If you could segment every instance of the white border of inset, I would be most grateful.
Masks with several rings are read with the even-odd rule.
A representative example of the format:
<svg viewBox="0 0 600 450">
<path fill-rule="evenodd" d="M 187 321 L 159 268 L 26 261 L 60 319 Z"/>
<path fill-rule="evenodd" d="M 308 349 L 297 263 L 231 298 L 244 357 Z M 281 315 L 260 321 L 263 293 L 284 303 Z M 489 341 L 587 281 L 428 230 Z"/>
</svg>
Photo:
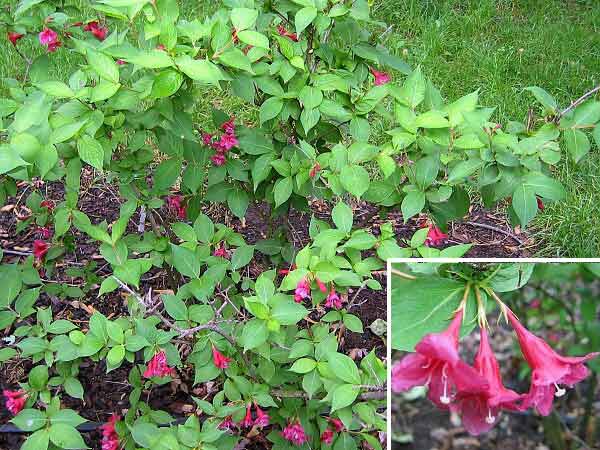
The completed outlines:
<svg viewBox="0 0 600 450">
<path fill-rule="evenodd" d="M 391 265 L 395 263 L 435 263 L 442 264 L 465 263 L 541 263 L 600 263 L 600 258 L 391 258 L 386 261 L 386 294 L 387 308 L 386 312 L 387 316 L 387 415 L 387 449 L 391 450 L 392 446 L 392 394 L 391 389 L 392 351 L 391 338 L 392 340 L 391 287 L 391 277 L 390 275 Z"/>
</svg>

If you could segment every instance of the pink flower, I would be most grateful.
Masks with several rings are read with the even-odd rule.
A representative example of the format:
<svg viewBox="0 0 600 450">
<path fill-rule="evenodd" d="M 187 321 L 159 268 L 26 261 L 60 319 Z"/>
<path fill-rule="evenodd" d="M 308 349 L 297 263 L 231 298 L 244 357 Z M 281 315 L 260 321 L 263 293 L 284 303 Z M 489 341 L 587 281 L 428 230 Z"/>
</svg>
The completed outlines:
<svg viewBox="0 0 600 450">
<path fill-rule="evenodd" d="M 343 431 L 344 430 L 344 426 L 343 422 L 339 419 L 330 417 L 328 420 L 333 425 L 335 432 L 339 433 Z"/>
<path fill-rule="evenodd" d="M 328 428 L 321 434 L 320 438 L 321 442 L 322 442 L 328 445 L 331 445 L 334 435 L 333 431 L 329 428 Z"/>
<path fill-rule="evenodd" d="M 469 433 L 475 436 L 488 431 L 494 426 L 498 419 L 501 409 L 514 410 L 520 409 L 516 404 L 523 396 L 504 387 L 501 377 L 498 363 L 490 346 L 486 329 L 481 327 L 480 347 L 475 359 L 474 367 L 478 372 L 489 384 L 488 389 L 484 391 L 474 392 L 458 392 L 452 409 L 461 413 L 464 426 Z"/>
<path fill-rule="evenodd" d="M 229 431 L 233 431 L 236 426 L 232 419 L 232 416 L 228 416 L 218 425 L 218 429 L 223 430 Z"/>
<path fill-rule="evenodd" d="M 390 75 L 384 72 L 380 72 L 372 68 L 370 70 L 373 75 L 375 79 L 375 80 L 374 84 L 377 86 L 386 84 L 391 81 L 391 79 Z"/>
<path fill-rule="evenodd" d="M 214 365 L 218 368 L 221 369 L 225 369 L 229 366 L 230 358 L 226 357 L 216 349 L 216 348 L 213 344 L 212 348 L 213 358 Z"/>
<path fill-rule="evenodd" d="M 58 36 L 56 32 L 49 28 L 44 28 L 44 30 L 43 31 L 39 33 L 39 40 L 42 45 L 47 46 L 56 42 L 57 42 L 57 40 Z"/>
<path fill-rule="evenodd" d="M 294 294 L 294 298 L 295 302 L 300 303 L 305 299 L 310 297 L 310 285 L 307 279 L 303 277 L 298 283 L 295 290 Z"/>
<path fill-rule="evenodd" d="M 437 226 L 434 225 L 429 227 L 429 230 L 425 242 L 425 246 L 437 246 L 443 243 L 448 237 L 448 235 L 442 232 Z"/>
<path fill-rule="evenodd" d="M 342 307 L 342 301 L 341 299 L 332 286 L 331 290 L 326 299 L 325 306 L 330 308 L 341 309 Z"/>
<path fill-rule="evenodd" d="M 539 309 L 541 305 L 541 300 L 537 299 L 533 299 L 529 304 L 529 307 L 533 309 Z"/>
<path fill-rule="evenodd" d="M 125 65 L 126 63 L 127 62 L 121 59 L 117 59 L 116 62 L 116 64 L 121 65 Z"/>
<path fill-rule="evenodd" d="M 50 44 L 49 44 L 47 49 L 48 53 L 52 53 L 62 46 L 62 43 L 59 41 L 57 41 Z"/>
<path fill-rule="evenodd" d="M 249 428 L 253 426 L 254 422 L 251 415 L 251 407 L 249 404 L 247 407 L 246 414 L 244 418 L 240 423 L 240 426 L 245 428 Z"/>
<path fill-rule="evenodd" d="M 168 376 L 175 377 L 176 373 L 174 369 L 168 366 L 168 364 L 165 352 L 162 350 L 155 354 L 148 364 L 146 369 L 142 375 L 146 378 L 159 377 L 163 377 Z"/>
<path fill-rule="evenodd" d="M 202 136 L 203 144 L 206 146 L 211 146 L 213 137 L 213 135 L 205 132 L 201 134 L 203 135 Z"/>
<path fill-rule="evenodd" d="M 13 44 L 11 45 L 16 46 L 18 41 L 25 36 L 22 34 L 14 32 L 8 32 L 7 34 L 8 40 Z"/>
<path fill-rule="evenodd" d="M 254 422 L 254 426 L 261 428 L 268 426 L 270 421 L 270 418 L 268 414 L 262 410 L 260 408 L 257 404 L 255 404 L 256 416 L 257 416 Z"/>
<path fill-rule="evenodd" d="M 235 130 L 234 117 L 231 117 L 228 121 L 224 122 L 221 126 L 221 129 L 227 134 L 231 135 L 235 134 Z"/>
<path fill-rule="evenodd" d="M 26 391 L 22 390 L 15 391 L 7 390 L 3 390 L 3 395 L 5 399 L 6 407 L 12 414 L 16 416 L 18 414 L 22 411 L 26 403 L 27 399 L 27 395 Z"/>
<path fill-rule="evenodd" d="M 317 282 L 318 287 L 323 293 L 327 293 L 327 288 L 325 284 L 317 278 L 315 278 L 316 284 Z"/>
<path fill-rule="evenodd" d="M 100 25 L 98 21 L 92 21 L 85 25 L 84 29 L 82 30 L 91 32 L 98 40 L 103 41 L 106 37 L 108 33 L 108 28 L 104 26 Z"/>
<path fill-rule="evenodd" d="M 119 450 L 119 444 L 118 435 L 115 429 L 116 422 L 120 420 L 119 416 L 112 414 L 108 422 L 104 424 L 100 427 L 102 433 L 101 450 Z"/>
<path fill-rule="evenodd" d="M 46 208 L 50 211 L 52 211 L 54 208 L 54 202 L 51 200 L 44 200 L 40 203 L 40 207 L 45 208 Z"/>
<path fill-rule="evenodd" d="M 235 146 L 239 145 L 239 142 L 235 135 L 231 134 L 223 134 L 218 142 L 212 144 L 214 148 L 223 152 L 228 151 Z"/>
<path fill-rule="evenodd" d="M 281 36 L 287 37 L 295 42 L 298 42 L 298 37 L 296 33 L 290 33 L 284 26 L 280 25 L 277 27 L 278 33 Z"/>
<path fill-rule="evenodd" d="M 33 253 L 34 257 L 38 260 L 42 260 L 45 256 L 47 254 L 49 247 L 50 249 L 50 244 L 42 240 L 34 240 L 33 245 Z"/>
<path fill-rule="evenodd" d="M 287 440 L 296 446 L 300 446 L 309 441 L 300 422 L 297 421 L 293 423 L 288 423 L 286 427 L 283 430 L 281 434 L 283 438 Z"/>
<path fill-rule="evenodd" d="M 229 253 L 223 244 L 222 244 L 218 247 L 217 247 L 213 253 L 213 256 L 217 257 L 221 257 L 227 259 L 230 257 Z"/>
<path fill-rule="evenodd" d="M 525 395 L 521 406 L 523 410 L 534 406 L 541 415 L 546 416 L 550 414 L 554 396 L 559 397 L 563 396 L 567 391 L 559 385 L 571 387 L 586 378 L 589 374 L 589 370 L 583 363 L 598 356 L 600 352 L 591 353 L 582 357 L 564 357 L 555 352 L 546 342 L 529 331 L 522 325 L 513 313 L 509 309 L 508 317 L 518 337 L 523 355 L 532 370 L 531 384 L 529 393 Z"/>
<path fill-rule="evenodd" d="M 224 154 L 220 153 L 216 153 L 215 155 L 211 156 L 211 160 L 215 166 L 221 166 L 225 164 L 226 162 L 226 157 Z"/>
<path fill-rule="evenodd" d="M 186 207 L 183 203 L 184 197 L 180 195 L 171 195 L 167 197 L 167 203 L 170 208 L 176 213 L 177 217 L 181 219 L 185 219 L 187 214 Z"/>
<path fill-rule="evenodd" d="M 416 386 L 429 386 L 428 398 L 440 408 L 447 409 L 453 398 L 456 391 L 478 392 L 488 388 L 488 384 L 480 376 L 475 369 L 461 360 L 458 353 L 458 341 L 463 315 L 462 308 L 456 315 L 445 332 L 427 334 L 415 347 L 416 352 L 406 356 L 392 368 L 392 390 L 396 392 L 406 391 Z"/>
</svg>

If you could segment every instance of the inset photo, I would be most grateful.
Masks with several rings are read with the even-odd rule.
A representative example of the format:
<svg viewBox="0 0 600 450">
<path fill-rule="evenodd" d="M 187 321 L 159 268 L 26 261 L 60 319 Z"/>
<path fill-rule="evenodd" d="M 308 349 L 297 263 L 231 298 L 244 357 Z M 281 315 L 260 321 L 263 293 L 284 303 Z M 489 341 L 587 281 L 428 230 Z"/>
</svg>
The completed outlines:
<svg viewBox="0 0 600 450">
<path fill-rule="evenodd" d="M 600 264 L 577 262 L 431 262 L 389 263 L 391 314 L 391 450 L 476 449 L 494 450 L 499 449 L 597 449 L 600 441 Z"/>
</svg>

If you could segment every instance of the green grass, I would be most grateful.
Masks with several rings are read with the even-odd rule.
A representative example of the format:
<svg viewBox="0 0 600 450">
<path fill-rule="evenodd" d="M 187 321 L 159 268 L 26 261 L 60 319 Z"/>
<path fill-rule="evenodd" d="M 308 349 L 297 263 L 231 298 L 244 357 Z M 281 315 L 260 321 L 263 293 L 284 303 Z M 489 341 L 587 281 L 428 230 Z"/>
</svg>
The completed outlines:
<svg viewBox="0 0 600 450">
<path fill-rule="evenodd" d="M 495 119 L 503 123 L 509 120 L 524 120 L 528 110 L 534 103 L 532 97 L 523 88 L 532 85 L 541 86 L 554 95 L 563 106 L 600 83 L 600 10 L 596 0 L 581 1 L 565 0 L 523 0 L 519 1 L 497 0 L 376 0 L 373 9 L 375 17 L 394 26 L 385 44 L 401 55 L 413 66 L 420 65 L 446 98 L 455 99 L 479 88 L 481 105 L 497 106 Z M 531 229 L 540 245 L 539 254 L 546 256 L 590 257 L 600 255 L 600 221 L 594 220 L 600 211 L 600 159 L 598 149 L 594 148 L 585 160 L 577 166 L 563 159 L 556 174 L 568 189 L 567 200 L 548 207 L 534 222 Z M 202 126 L 210 121 L 211 105 L 233 112 L 242 120 L 256 119 L 256 112 L 232 96 L 215 90 L 209 94 L 198 91 L 194 119 Z M 64 80 L 80 62 L 80 58 L 63 50 L 49 58 L 48 73 Z M 13 77 L 22 72 L 24 65 L 9 43 L 0 45 L 0 77 Z M 189 18 L 202 17 L 217 5 L 201 1 L 181 0 L 183 16 Z M 41 53 L 36 36 L 21 42 L 25 54 Z"/>
<path fill-rule="evenodd" d="M 465 1 L 453 0 L 390 0 L 375 2 L 374 15 L 395 27 L 386 44 L 404 54 L 411 65 L 420 65 L 446 98 L 455 99 L 479 88 L 481 104 L 498 107 L 494 118 L 504 124 L 508 120 L 524 120 L 528 110 L 534 103 L 531 95 L 522 91 L 525 86 L 537 85 L 552 93 L 563 107 L 600 83 L 600 10 L 597 1 L 533 0 L 512 1 L 502 0 Z M 600 221 L 596 220 L 600 212 L 600 153 L 595 147 L 582 163 L 575 165 L 565 159 L 558 165 L 557 176 L 568 189 L 567 201 L 549 205 L 530 227 L 538 243 L 538 254 L 545 256 L 591 257 L 600 255 Z"/>
</svg>

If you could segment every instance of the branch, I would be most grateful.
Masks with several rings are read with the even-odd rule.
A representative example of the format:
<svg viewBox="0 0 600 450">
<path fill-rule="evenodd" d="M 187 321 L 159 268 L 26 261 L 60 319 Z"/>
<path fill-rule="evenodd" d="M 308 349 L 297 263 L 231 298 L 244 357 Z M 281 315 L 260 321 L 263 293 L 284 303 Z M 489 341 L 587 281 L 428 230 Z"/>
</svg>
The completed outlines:
<svg viewBox="0 0 600 450">
<path fill-rule="evenodd" d="M 566 108 L 555 117 L 554 120 L 555 123 L 559 123 L 562 118 L 569 112 L 578 106 L 590 97 L 600 91 L 600 84 L 573 102 Z"/>
<path fill-rule="evenodd" d="M 465 224 L 470 225 L 476 227 L 482 228 L 497 232 L 505 235 L 513 239 L 521 245 L 524 245 L 524 241 L 523 241 L 518 237 L 514 234 L 510 232 L 494 226 L 468 221 L 469 222 L 465 222 Z"/>
</svg>

